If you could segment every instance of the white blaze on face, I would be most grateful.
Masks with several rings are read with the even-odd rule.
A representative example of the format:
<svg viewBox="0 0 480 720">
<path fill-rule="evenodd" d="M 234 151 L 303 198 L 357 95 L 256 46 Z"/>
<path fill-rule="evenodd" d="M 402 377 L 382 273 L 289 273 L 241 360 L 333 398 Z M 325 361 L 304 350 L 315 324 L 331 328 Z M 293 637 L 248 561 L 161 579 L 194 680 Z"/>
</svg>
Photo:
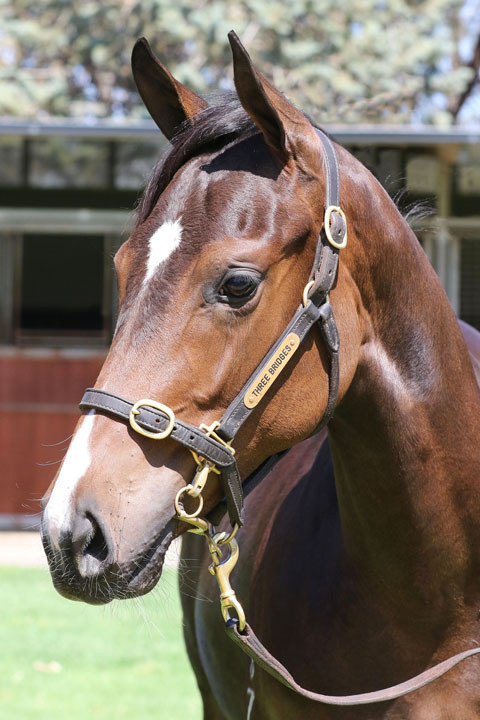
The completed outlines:
<svg viewBox="0 0 480 720">
<path fill-rule="evenodd" d="M 175 221 L 166 221 L 155 231 L 149 241 L 149 255 L 147 261 L 147 268 L 144 280 L 144 285 L 149 281 L 155 272 L 159 265 L 167 259 L 179 245 L 182 237 L 182 227 L 180 223 L 180 218 Z"/>
<path fill-rule="evenodd" d="M 73 438 L 65 457 L 62 466 L 46 508 L 44 520 L 53 541 L 57 543 L 62 529 L 68 529 L 72 508 L 72 499 L 78 481 L 84 476 L 90 465 L 91 457 L 89 450 L 89 441 L 95 418 L 95 411 L 91 410 L 84 418 Z"/>
</svg>

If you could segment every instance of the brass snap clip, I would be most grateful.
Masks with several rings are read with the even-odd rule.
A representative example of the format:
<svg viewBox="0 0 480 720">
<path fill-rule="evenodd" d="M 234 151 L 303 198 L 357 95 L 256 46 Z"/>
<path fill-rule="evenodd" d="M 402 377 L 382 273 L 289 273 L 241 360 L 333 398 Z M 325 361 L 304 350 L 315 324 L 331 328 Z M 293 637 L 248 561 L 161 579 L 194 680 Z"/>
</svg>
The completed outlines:
<svg viewBox="0 0 480 720">
<path fill-rule="evenodd" d="M 209 426 L 203 423 L 199 426 L 202 431 L 209 437 L 213 437 L 216 441 L 224 447 L 233 455 L 235 454 L 235 449 L 231 445 L 232 440 L 226 442 L 221 436 L 216 433 L 217 428 L 221 426 L 219 421 L 215 421 Z"/>
<path fill-rule="evenodd" d="M 212 560 L 213 561 L 209 568 L 210 573 L 216 577 L 220 592 L 220 603 L 222 615 L 226 623 L 230 618 L 229 610 L 233 609 L 237 616 L 239 623 L 239 630 L 242 631 L 245 627 L 246 623 L 246 619 L 244 611 L 230 583 L 229 577 L 235 566 L 238 560 L 239 554 L 238 543 L 233 537 L 227 542 L 220 537 L 221 534 L 214 536 L 210 549 Z M 215 547 L 218 544 L 227 545 L 230 551 L 227 557 L 221 561 L 219 554 Z"/>
</svg>

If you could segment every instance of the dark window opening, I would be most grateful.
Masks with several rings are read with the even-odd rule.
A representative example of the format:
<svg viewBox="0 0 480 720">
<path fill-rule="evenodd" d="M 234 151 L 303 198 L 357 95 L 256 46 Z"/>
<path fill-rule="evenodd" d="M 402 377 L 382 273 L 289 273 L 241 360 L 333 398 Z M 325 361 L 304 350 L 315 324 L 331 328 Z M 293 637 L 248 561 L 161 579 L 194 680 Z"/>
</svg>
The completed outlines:
<svg viewBox="0 0 480 720">
<path fill-rule="evenodd" d="M 22 264 L 18 314 L 20 335 L 32 335 L 44 333 L 67 335 L 101 334 L 106 328 L 103 310 L 104 286 L 104 236 L 54 235 L 27 234 L 23 239 Z"/>
<path fill-rule="evenodd" d="M 480 330 L 480 240 L 474 239 L 464 239 L 461 243 L 461 271 L 460 286 L 461 290 L 460 305 L 460 317 L 465 321 Z"/>
</svg>

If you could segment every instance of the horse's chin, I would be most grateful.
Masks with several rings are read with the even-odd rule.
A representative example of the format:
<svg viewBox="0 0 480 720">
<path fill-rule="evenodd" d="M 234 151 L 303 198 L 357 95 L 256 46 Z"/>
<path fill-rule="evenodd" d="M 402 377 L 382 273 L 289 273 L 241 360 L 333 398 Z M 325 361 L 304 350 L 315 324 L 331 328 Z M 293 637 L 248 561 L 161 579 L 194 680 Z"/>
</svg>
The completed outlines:
<svg viewBox="0 0 480 720">
<path fill-rule="evenodd" d="M 54 586 L 59 594 L 68 599 L 94 605 L 104 605 L 114 600 L 123 600 L 138 597 L 149 593 L 157 584 L 161 576 L 166 552 L 174 536 L 171 526 L 167 526 L 146 551 L 124 563 L 115 560 L 101 573 L 91 576 L 82 575 L 78 567 L 66 569 L 50 561 L 50 570 Z"/>
</svg>

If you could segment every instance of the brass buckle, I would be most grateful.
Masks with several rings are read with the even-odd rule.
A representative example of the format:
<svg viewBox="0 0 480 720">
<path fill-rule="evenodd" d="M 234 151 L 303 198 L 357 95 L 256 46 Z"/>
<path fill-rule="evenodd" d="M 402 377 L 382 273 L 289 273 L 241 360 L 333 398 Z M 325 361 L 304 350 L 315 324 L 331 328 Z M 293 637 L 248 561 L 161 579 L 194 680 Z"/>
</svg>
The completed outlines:
<svg viewBox="0 0 480 720">
<path fill-rule="evenodd" d="M 330 227 L 330 221 L 331 215 L 334 211 L 341 216 L 345 223 L 345 226 L 347 226 L 347 222 L 345 214 L 341 208 L 337 206 L 331 205 L 325 211 L 324 219 L 324 223 L 325 233 L 328 240 L 331 245 L 336 248 L 341 249 L 345 248 L 347 244 L 347 229 L 345 230 L 345 234 L 343 239 L 341 243 L 337 243 L 333 238 Z"/>
<path fill-rule="evenodd" d="M 208 437 L 212 437 L 234 455 L 236 450 L 231 446 L 231 441 L 227 442 L 220 437 L 215 431 L 220 425 L 220 421 L 215 421 L 209 426 L 202 423 L 199 427 Z M 221 471 L 217 468 L 215 464 L 198 455 L 194 450 L 190 449 L 192 455 L 199 468 L 201 468 L 205 462 L 208 464 L 210 471 L 221 475 Z"/>
<path fill-rule="evenodd" d="M 216 441 L 222 445 L 227 449 L 234 455 L 236 450 L 230 446 L 232 441 L 226 441 L 221 438 L 215 431 L 220 425 L 220 421 L 215 421 L 209 426 L 202 423 L 199 427 L 209 437 L 213 437 Z"/>
<path fill-rule="evenodd" d="M 129 423 L 133 430 L 146 437 L 158 440 L 167 438 L 171 433 L 173 429 L 175 421 L 175 417 L 173 411 L 167 406 L 150 399 L 143 399 L 136 402 L 130 411 L 129 418 Z M 139 414 L 141 406 L 151 407 L 159 410 L 165 413 L 169 417 L 169 422 L 166 429 L 160 432 L 153 432 L 146 430 L 139 426 L 134 417 Z"/>
</svg>

